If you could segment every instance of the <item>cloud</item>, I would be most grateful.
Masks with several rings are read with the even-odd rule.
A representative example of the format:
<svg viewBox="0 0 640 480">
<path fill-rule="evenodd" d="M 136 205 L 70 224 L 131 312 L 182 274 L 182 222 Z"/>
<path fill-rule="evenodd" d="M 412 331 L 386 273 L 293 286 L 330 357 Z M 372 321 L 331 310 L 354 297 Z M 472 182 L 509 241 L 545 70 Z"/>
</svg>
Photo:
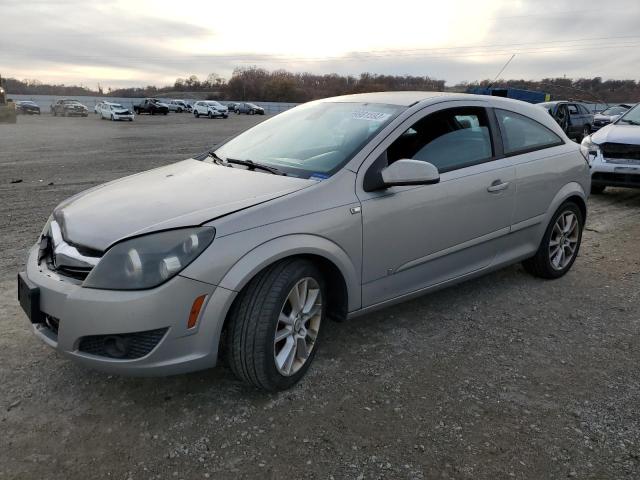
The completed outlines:
<svg viewBox="0 0 640 480">
<path fill-rule="evenodd" d="M 256 0 L 237 4 L 211 2 L 155 0 L 90 2 L 73 0 L 41 1 L 3 0 L 3 27 L 0 31 L 0 63 L 3 75 L 68 83 L 100 84 L 112 87 L 169 83 L 179 76 L 194 74 L 204 77 L 212 71 L 228 77 L 236 66 L 253 65 L 319 73 L 357 74 L 364 71 L 389 74 L 427 75 L 453 83 L 494 77 L 513 52 L 517 55 L 503 75 L 508 78 L 539 78 L 559 76 L 621 78 L 640 77 L 633 67 L 639 63 L 640 35 L 636 34 L 640 3 L 635 0 L 610 0 L 605 4 L 577 6 L 574 0 L 493 0 L 485 2 L 455 0 L 432 2 L 424 0 L 405 0 L 401 8 L 387 3 L 384 8 L 362 1 L 327 0 L 315 12 L 308 4 L 303 10 L 300 3 L 288 0 L 269 6 Z"/>
</svg>

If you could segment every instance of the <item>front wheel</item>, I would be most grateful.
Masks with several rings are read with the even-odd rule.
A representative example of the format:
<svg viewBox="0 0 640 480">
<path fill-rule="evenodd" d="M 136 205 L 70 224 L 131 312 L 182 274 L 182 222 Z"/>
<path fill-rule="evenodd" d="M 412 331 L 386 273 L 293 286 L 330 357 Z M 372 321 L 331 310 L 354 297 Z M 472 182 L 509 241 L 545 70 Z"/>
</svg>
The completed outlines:
<svg viewBox="0 0 640 480">
<path fill-rule="evenodd" d="M 195 118 L 199 118 L 199 113 L 196 111 L 194 111 L 194 116 Z"/>
<path fill-rule="evenodd" d="M 583 214 L 579 207 L 573 202 L 569 201 L 563 204 L 555 213 L 544 235 L 538 250 L 533 257 L 524 261 L 523 266 L 530 273 L 535 276 L 548 279 L 558 278 L 566 274 L 570 269 L 578 255 L 584 224 Z"/>
<path fill-rule="evenodd" d="M 213 119 L 214 117 L 212 112 L 208 112 L 208 117 L 209 119 Z"/>
<path fill-rule="evenodd" d="M 230 313 L 230 321 L 226 334 L 226 355 L 231 369 L 238 378 L 258 388 L 269 391 L 283 390 L 291 387 L 303 377 L 314 359 L 320 326 L 325 315 L 325 283 L 320 271 L 313 263 L 304 259 L 288 259 L 272 265 L 253 278 L 237 299 Z"/>
</svg>

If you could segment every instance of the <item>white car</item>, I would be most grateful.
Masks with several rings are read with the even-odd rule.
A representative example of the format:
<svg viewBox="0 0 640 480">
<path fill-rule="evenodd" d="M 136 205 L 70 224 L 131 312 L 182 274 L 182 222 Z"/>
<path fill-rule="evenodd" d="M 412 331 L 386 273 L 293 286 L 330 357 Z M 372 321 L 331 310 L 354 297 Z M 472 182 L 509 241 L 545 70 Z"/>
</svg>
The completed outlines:
<svg viewBox="0 0 640 480">
<path fill-rule="evenodd" d="M 105 102 L 101 101 L 97 103 L 96 104 L 94 107 L 94 112 L 95 114 L 99 114 L 100 113 L 100 109 L 102 105 Z"/>
<path fill-rule="evenodd" d="M 112 121 L 123 120 L 133 121 L 134 117 L 134 113 L 130 110 L 120 104 L 108 102 L 102 102 L 97 105 L 98 112 L 97 112 L 101 119 L 108 119 Z"/>
<path fill-rule="evenodd" d="M 219 117 L 222 118 L 228 118 L 228 108 L 216 101 L 199 101 L 194 104 L 193 109 L 194 116 L 198 119 L 201 115 L 211 118 Z"/>
<path fill-rule="evenodd" d="M 584 155 L 588 157 L 591 168 L 592 181 L 591 192 L 595 194 L 602 193 L 607 186 L 640 188 L 640 105 L 636 105 L 611 124 L 607 125 L 583 140 L 581 146 Z"/>
</svg>

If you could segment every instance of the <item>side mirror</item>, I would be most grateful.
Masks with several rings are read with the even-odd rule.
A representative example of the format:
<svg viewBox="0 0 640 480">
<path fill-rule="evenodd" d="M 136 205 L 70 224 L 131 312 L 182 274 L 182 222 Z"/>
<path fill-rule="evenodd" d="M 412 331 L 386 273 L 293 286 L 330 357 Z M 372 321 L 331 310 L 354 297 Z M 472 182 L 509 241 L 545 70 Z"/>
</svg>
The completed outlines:
<svg viewBox="0 0 640 480">
<path fill-rule="evenodd" d="M 438 168 L 430 163 L 422 161 L 410 159 L 401 159 L 382 169 L 381 174 L 385 187 L 393 186 L 422 185 L 438 183 L 440 179 Z"/>
</svg>

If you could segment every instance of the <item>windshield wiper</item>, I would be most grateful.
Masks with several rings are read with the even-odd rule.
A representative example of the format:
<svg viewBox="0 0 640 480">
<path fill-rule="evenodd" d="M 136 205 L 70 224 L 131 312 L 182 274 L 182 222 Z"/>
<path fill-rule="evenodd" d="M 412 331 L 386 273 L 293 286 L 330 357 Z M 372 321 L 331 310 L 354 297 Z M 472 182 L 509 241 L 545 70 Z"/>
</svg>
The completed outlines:
<svg viewBox="0 0 640 480">
<path fill-rule="evenodd" d="M 276 175 L 281 175 L 285 176 L 287 174 L 274 167 L 259 163 L 257 163 L 251 160 L 242 160 L 238 159 L 226 158 L 225 163 L 247 166 L 249 170 L 260 169 Z"/>
<path fill-rule="evenodd" d="M 217 164 L 236 164 L 240 165 L 247 166 L 249 170 L 261 169 L 268 172 L 273 174 L 286 176 L 287 174 L 276 168 L 263 164 L 257 163 L 251 160 L 245 160 L 235 159 L 229 158 L 223 159 L 215 153 L 216 152 L 212 150 L 208 151 L 208 155 L 212 157 Z"/>
</svg>

